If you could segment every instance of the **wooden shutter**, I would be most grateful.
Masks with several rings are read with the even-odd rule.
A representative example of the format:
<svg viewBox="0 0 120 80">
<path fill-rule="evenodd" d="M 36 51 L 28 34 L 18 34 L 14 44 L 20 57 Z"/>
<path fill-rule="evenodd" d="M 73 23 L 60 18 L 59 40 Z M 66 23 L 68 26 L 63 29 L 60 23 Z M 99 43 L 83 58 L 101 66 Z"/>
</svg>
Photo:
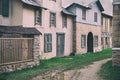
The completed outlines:
<svg viewBox="0 0 120 80">
<path fill-rule="evenodd" d="M 50 53 L 52 50 L 52 34 L 50 34 Z"/>
<path fill-rule="evenodd" d="M 44 34 L 44 52 L 47 52 L 47 34 Z"/>
<path fill-rule="evenodd" d="M 9 0 L 3 0 L 2 3 L 2 15 L 5 17 L 9 17 Z"/>
</svg>

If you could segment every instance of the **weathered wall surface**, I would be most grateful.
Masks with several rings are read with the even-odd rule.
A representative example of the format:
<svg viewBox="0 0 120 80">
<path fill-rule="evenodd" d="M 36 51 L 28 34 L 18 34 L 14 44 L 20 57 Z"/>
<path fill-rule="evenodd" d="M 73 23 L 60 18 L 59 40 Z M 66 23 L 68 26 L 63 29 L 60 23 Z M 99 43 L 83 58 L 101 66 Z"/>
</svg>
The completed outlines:
<svg viewBox="0 0 120 80">
<path fill-rule="evenodd" d="M 101 49 L 101 27 L 99 26 L 90 25 L 81 23 L 76 23 L 76 52 L 78 53 L 82 53 L 80 54 L 85 53 L 87 53 L 87 37 L 89 32 L 92 32 L 93 36 L 93 40 L 94 38 L 94 36 L 98 36 L 98 47 L 93 47 L 94 52 L 100 51 Z M 81 48 L 81 36 L 82 34 L 86 35 L 86 47 L 85 48 Z M 93 41 L 93 46 L 94 44 L 94 39 Z M 86 29 L 86 27 L 87 27 L 87 28 Z"/>
<path fill-rule="evenodd" d="M 20 61 L 16 62 L 9 63 L 5 64 L 0 64 L 0 73 L 8 72 L 17 70 L 21 70 L 25 68 L 33 68 L 31 67 L 39 65 L 39 52 L 40 48 L 39 50 L 40 46 L 39 39 L 40 39 L 38 34 L 38 37 L 36 34 L 34 37 L 34 40 L 33 44 L 34 42 L 33 49 L 33 60 Z"/>
<path fill-rule="evenodd" d="M 112 40 L 113 44 L 112 42 L 113 46 L 113 51 L 112 49 L 113 53 L 113 57 L 112 55 L 113 59 L 113 65 L 116 66 L 120 66 L 120 4 L 116 2 L 120 2 L 120 1 L 116 0 L 114 0 L 113 9 L 113 39 Z"/>
</svg>

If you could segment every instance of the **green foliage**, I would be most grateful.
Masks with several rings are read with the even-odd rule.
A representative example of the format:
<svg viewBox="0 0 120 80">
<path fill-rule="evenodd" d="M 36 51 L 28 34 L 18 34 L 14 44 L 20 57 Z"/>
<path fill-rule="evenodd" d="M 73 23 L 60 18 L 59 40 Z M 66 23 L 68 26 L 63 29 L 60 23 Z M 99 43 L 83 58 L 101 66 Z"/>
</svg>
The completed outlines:
<svg viewBox="0 0 120 80">
<path fill-rule="evenodd" d="M 26 69 L 18 71 L 16 71 L 8 73 L 0 74 L 0 80 L 29 80 L 30 78 L 40 74 L 47 71 L 57 69 L 62 69 L 66 70 L 75 69 L 79 69 L 83 67 L 92 63 L 92 62 L 104 59 L 109 58 L 112 56 L 112 51 L 111 49 L 107 49 L 100 52 L 92 53 L 87 54 L 89 53 L 87 53 L 82 55 L 68 56 L 63 57 L 59 58 L 61 57 L 56 57 L 51 59 L 45 60 L 40 61 L 40 65 L 33 68 Z"/>
<path fill-rule="evenodd" d="M 99 73 L 99 74 L 103 79 L 104 80 L 120 80 L 120 67 L 119 67 L 114 66 L 113 68 L 112 63 L 112 61 L 108 61 L 107 63 L 103 65 Z"/>
</svg>

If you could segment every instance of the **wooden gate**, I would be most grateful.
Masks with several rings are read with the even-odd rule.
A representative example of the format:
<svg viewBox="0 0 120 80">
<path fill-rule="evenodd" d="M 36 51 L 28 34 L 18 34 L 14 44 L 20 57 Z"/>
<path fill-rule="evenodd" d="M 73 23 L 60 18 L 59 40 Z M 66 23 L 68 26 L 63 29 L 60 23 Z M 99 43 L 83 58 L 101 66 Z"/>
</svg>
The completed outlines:
<svg viewBox="0 0 120 80">
<path fill-rule="evenodd" d="M 20 62 L 29 61 L 33 59 L 33 39 L 31 38 L 0 38 L 0 65 L 9 64 Z"/>
</svg>

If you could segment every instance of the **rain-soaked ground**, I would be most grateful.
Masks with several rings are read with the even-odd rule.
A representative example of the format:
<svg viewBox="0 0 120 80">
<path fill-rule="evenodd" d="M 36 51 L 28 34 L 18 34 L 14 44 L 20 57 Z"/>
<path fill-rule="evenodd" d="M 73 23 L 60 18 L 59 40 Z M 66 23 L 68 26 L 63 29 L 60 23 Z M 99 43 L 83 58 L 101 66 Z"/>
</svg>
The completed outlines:
<svg viewBox="0 0 120 80">
<path fill-rule="evenodd" d="M 97 74 L 97 73 L 100 69 L 100 68 L 102 65 L 103 64 L 112 59 L 106 59 L 104 60 L 98 61 L 93 63 L 93 64 L 90 65 L 85 67 L 86 68 L 81 69 L 71 70 L 63 72 L 60 71 L 62 70 L 57 70 L 49 72 L 44 73 L 46 74 L 40 75 L 31 79 L 32 80 L 103 80 L 101 79 L 100 78 Z"/>
</svg>

